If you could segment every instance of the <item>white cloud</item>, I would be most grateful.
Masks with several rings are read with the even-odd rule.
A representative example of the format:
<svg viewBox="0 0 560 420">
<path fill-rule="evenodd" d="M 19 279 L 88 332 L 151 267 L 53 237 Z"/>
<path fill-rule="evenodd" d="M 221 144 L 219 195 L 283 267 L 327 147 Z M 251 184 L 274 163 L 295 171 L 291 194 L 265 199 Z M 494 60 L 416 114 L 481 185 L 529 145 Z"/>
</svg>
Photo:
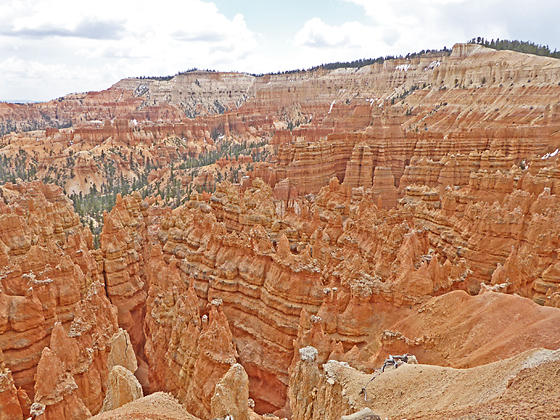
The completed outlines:
<svg viewBox="0 0 560 420">
<path fill-rule="evenodd" d="M 141 75 L 160 75 L 171 74 L 193 67 L 209 67 L 222 66 L 241 67 L 257 46 L 257 36 L 248 28 L 243 16 L 239 14 L 230 19 L 220 13 L 213 3 L 200 0 L 158 0 L 99 0 L 92 2 L 69 0 L 3 0 L 0 4 L 0 14 L 5 25 L 0 29 L 0 57 L 4 57 L 4 80 L 0 80 L 0 96 L 6 98 L 27 96 L 31 99 L 47 99 L 73 91 L 94 90 L 106 88 L 123 77 Z M 7 73 L 11 79 L 7 83 Z M 22 94 L 21 86 L 26 86 Z"/>
<path fill-rule="evenodd" d="M 511 2 L 503 0 L 344 0 L 343 1 L 355 4 L 363 9 L 364 15 L 363 22 L 347 22 L 336 25 L 330 25 L 317 17 L 308 20 L 297 33 L 293 39 L 294 45 L 305 48 L 308 53 L 324 62 L 342 60 L 348 57 L 361 58 L 403 54 L 433 48 L 451 47 L 455 42 L 463 42 L 474 36 L 482 35 L 488 38 L 511 36 L 505 18 L 500 18 Z"/>
<path fill-rule="evenodd" d="M 359 45 L 359 37 L 367 36 L 367 32 L 371 32 L 370 28 L 357 22 L 348 22 L 338 26 L 332 26 L 325 23 L 319 18 L 315 17 L 307 21 L 299 32 L 295 36 L 295 43 L 299 46 L 315 47 L 319 48 L 328 47 L 346 47 L 354 45 Z"/>
</svg>

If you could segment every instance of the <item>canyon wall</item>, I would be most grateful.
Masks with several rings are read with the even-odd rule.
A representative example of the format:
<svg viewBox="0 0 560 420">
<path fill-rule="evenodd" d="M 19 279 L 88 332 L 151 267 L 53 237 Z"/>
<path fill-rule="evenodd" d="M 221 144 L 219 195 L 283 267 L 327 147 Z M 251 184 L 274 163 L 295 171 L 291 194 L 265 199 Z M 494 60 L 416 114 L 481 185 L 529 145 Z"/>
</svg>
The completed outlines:
<svg viewBox="0 0 560 420">
<path fill-rule="evenodd" d="M 7 134 L 0 139 L 1 174 L 59 182 L 69 192 L 105 196 L 110 180 L 154 182 L 158 191 L 174 188 L 179 196 L 171 203 L 146 189 L 115 197 L 115 206 L 104 214 L 98 249 L 60 186 L 18 182 L 0 185 L 0 412 L 19 418 L 83 418 L 101 412 L 100 419 L 146 410 L 151 400 L 203 419 L 236 414 L 236 418 L 258 419 L 268 413 L 298 419 L 339 418 L 367 408 L 385 416 L 438 416 L 492 413 L 493 403 L 507 418 L 509 401 L 516 407 L 543 403 L 551 413 L 555 406 L 524 387 L 540 386 L 558 362 L 560 303 L 560 160 L 560 62 L 554 59 L 457 44 L 451 54 L 429 54 L 353 68 L 255 76 L 231 73 L 193 72 L 162 79 L 125 79 L 106 91 L 71 95 L 45 104 L 0 106 L 0 121 L 3 132 L 69 125 L 73 127 Z M 421 364 L 378 373 L 371 385 L 366 383 L 389 354 L 414 353 Z M 438 401 L 440 381 L 443 377 L 456 401 Z M 417 406 L 423 395 L 435 396 L 428 405 Z M 459 391 L 476 386 L 469 399 Z"/>
<path fill-rule="evenodd" d="M 385 210 L 377 205 L 375 189 L 354 188 L 351 197 L 335 177 L 317 196 L 291 202 L 274 199 L 273 189 L 258 179 L 240 195 L 235 187 L 223 183 L 207 201 L 196 199 L 162 216 L 156 226 L 148 227 L 151 254 L 146 277 L 150 295 L 144 326 L 150 388 L 171 392 L 194 410 L 203 403 L 185 388 L 187 378 L 198 371 L 196 341 L 208 318 L 199 314 L 218 304 L 228 324 L 218 355 L 204 365 L 218 365 L 224 356 L 243 365 L 249 377 L 249 393 L 258 412 L 273 411 L 281 415 L 289 414 L 288 400 L 291 371 L 298 349 L 308 346 L 317 347 L 319 360 L 339 359 L 361 369 L 373 369 L 388 353 L 405 352 L 419 354 L 422 360 L 455 367 L 476 366 L 510 356 L 534 347 L 558 348 L 558 334 L 541 335 L 541 331 L 554 331 L 552 316 L 558 316 L 558 309 L 551 308 L 548 315 L 538 315 L 538 304 L 516 297 L 534 315 L 515 314 L 520 319 L 515 328 L 521 328 L 522 321 L 538 327 L 499 333 L 498 318 L 491 313 L 497 311 L 506 318 L 512 318 L 500 307 L 512 305 L 492 300 L 474 323 L 484 326 L 497 343 L 475 350 L 460 339 L 462 335 L 447 323 L 440 328 L 451 335 L 441 342 L 402 328 L 418 318 L 415 307 L 440 294 L 452 300 L 451 290 L 462 289 L 474 294 L 489 289 L 504 292 L 514 292 L 543 303 L 542 281 L 534 274 L 539 271 L 549 273 L 557 263 L 553 251 L 558 234 L 549 230 L 544 237 L 540 226 L 554 225 L 557 212 L 549 207 L 557 201 L 546 186 L 531 193 L 520 188 L 504 194 L 503 202 L 488 203 L 472 177 L 469 187 L 436 191 L 427 187 L 410 189 L 397 207 Z M 510 248 L 521 242 L 525 258 L 539 258 L 540 264 L 525 264 L 532 269 L 530 279 L 512 277 L 525 274 L 510 265 L 520 253 Z M 557 288 L 548 282 L 544 300 L 552 307 Z M 187 343 L 174 337 L 178 329 L 190 324 Z M 449 207 L 450 197 L 464 197 L 461 207 Z M 444 342 L 461 348 L 463 353 L 446 352 Z M 522 196 L 534 205 L 515 210 Z M 519 177 L 520 185 L 535 185 L 521 179 L 534 177 L 528 172 Z M 443 312 L 462 304 L 443 303 Z M 439 312 L 434 318 L 451 321 Z M 513 271 L 505 279 L 504 266 Z M 191 354 L 176 361 L 176 354 Z M 495 253 L 500 248 L 509 250 L 504 254 Z M 505 226 L 499 217 L 509 217 Z M 468 363 L 458 356 L 468 354 Z M 498 171 L 494 175 L 512 176 Z M 521 175 L 518 167 L 511 172 Z"/>
<path fill-rule="evenodd" d="M 375 185 L 377 191 L 387 196 L 385 207 L 393 206 L 408 185 L 423 184 L 466 185 L 469 172 L 479 169 L 477 159 L 469 157 L 471 153 L 502 152 L 505 156 L 504 166 L 553 151 L 560 146 L 559 113 L 560 67 L 556 59 L 458 44 L 451 53 L 427 54 L 413 58 L 387 60 L 370 66 L 255 76 L 233 73 L 189 72 L 170 78 L 131 78 L 122 80 L 106 91 L 69 95 L 44 104 L 17 105 L 3 104 L 2 119 L 29 125 L 32 130 L 49 126 L 40 115 L 48 115 L 54 128 L 71 124 L 72 128 L 52 129 L 2 137 L 0 155 L 13 159 L 5 165 L 17 167 L 15 156 L 26 154 L 25 173 L 13 171 L 16 178 L 28 176 L 51 183 L 53 179 L 67 191 L 89 193 L 93 183 L 98 191 L 114 176 L 139 180 L 145 169 L 168 167 L 171 163 L 215 152 L 223 142 L 264 142 L 269 144 L 270 158 L 241 174 L 261 178 L 277 189 L 276 196 L 297 196 L 317 192 L 335 175 L 350 188 Z M 115 160 L 114 168 L 101 163 L 106 157 Z"/>
<path fill-rule="evenodd" d="M 43 413 L 48 419 L 64 413 L 66 417 L 83 418 L 100 409 L 104 395 L 107 357 L 110 349 L 109 341 L 118 328 L 116 312 L 106 296 L 104 284 L 92 247 L 92 236 L 90 231 L 82 226 L 69 201 L 58 187 L 34 183 L 30 184 L 8 184 L 0 187 L 0 202 L 1 294 L 2 331 L 0 344 L 3 365 L 7 373 L 12 389 L 16 388 L 23 416 L 31 409 Z"/>
</svg>

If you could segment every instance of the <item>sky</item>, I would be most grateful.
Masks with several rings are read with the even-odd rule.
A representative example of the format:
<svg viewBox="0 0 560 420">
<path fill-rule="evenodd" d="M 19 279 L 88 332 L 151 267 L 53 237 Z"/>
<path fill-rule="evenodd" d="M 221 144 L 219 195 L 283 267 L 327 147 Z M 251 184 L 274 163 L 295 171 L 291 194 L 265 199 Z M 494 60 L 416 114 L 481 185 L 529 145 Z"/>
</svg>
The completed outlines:
<svg viewBox="0 0 560 420">
<path fill-rule="evenodd" d="M 560 0 L 291 0 L 277 1 L 255 0 L 101 0 L 90 1 L 70 0 L 0 0 L 0 100 L 50 100 L 69 93 L 106 89 L 124 77 L 172 75 L 192 68 L 259 73 L 305 68 L 324 63 L 402 54 L 428 49 L 438 49 L 477 37 L 528 40 L 560 49 Z"/>
</svg>

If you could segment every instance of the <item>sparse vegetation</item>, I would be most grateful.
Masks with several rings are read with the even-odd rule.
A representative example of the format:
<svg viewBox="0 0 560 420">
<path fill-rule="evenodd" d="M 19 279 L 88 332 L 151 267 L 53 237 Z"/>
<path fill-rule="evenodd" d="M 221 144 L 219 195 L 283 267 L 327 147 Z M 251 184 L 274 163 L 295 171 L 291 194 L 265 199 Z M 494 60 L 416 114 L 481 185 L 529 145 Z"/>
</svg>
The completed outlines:
<svg viewBox="0 0 560 420">
<path fill-rule="evenodd" d="M 179 72 L 174 75 L 160 76 L 143 76 L 137 77 L 137 79 L 146 80 L 167 81 L 177 76 L 184 75 L 191 73 L 199 72 L 204 73 L 214 73 L 218 71 L 216 70 L 209 69 L 203 70 L 201 70 L 195 67 L 196 68 L 187 69 L 189 70 Z M 197 80 L 195 83 L 199 86 L 200 86 L 200 82 Z"/>
<path fill-rule="evenodd" d="M 262 73 L 250 73 L 250 75 L 257 77 L 261 77 L 269 75 L 275 75 L 292 74 L 302 72 L 308 72 L 320 70 L 332 70 L 340 68 L 360 68 L 368 65 L 385 62 L 386 60 L 397 59 L 411 59 L 426 55 L 449 55 L 452 51 L 446 47 L 441 48 L 443 49 L 427 49 L 412 53 L 409 53 L 404 56 L 402 55 L 395 56 L 391 55 L 384 56 L 380 56 L 376 58 L 365 58 L 344 62 L 335 62 L 327 63 L 311 67 L 307 69 L 295 69 L 278 72 Z M 193 68 L 188 70 L 176 73 L 175 75 L 161 76 L 141 76 L 136 78 L 141 79 L 145 79 L 161 81 L 167 81 L 177 76 L 197 72 L 214 73 L 218 70 L 205 69 L 207 70 L 202 70 L 195 68 Z"/>
<path fill-rule="evenodd" d="M 126 195 L 138 190 L 143 197 L 155 196 L 163 203 L 174 208 L 190 198 L 192 192 L 214 192 L 216 181 L 228 180 L 232 182 L 239 182 L 242 175 L 253 167 L 247 162 L 216 170 L 215 179 L 200 185 L 193 186 L 192 180 L 197 177 L 201 168 L 216 163 L 219 159 L 226 158 L 235 162 L 240 156 L 250 155 L 253 162 L 267 160 L 268 154 L 264 147 L 268 141 L 252 142 L 237 142 L 224 138 L 224 126 L 216 126 L 210 134 L 215 143 L 215 149 L 211 149 L 196 156 L 182 149 L 185 140 L 179 137 L 169 137 L 165 141 L 176 146 L 177 154 L 172 158 L 170 170 L 163 178 L 148 183 L 149 174 L 154 170 L 160 170 L 170 163 L 158 163 L 157 159 L 146 157 L 143 152 L 127 151 L 118 147 L 112 147 L 93 157 L 96 168 L 97 178 L 105 181 L 100 185 L 89 177 L 76 181 L 76 159 L 73 153 L 59 159 L 63 165 L 52 165 L 40 170 L 41 166 L 33 155 L 20 148 L 15 155 L 0 154 L 0 185 L 9 182 L 15 183 L 20 179 L 24 181 L 32 181 L 39 180 L 45 183 L 53 183 L 64 189 L 66 194 L 72 201 L 76 212 L 85 226 L 89 226 L 94 236 L 94 243 L 98 245 L 103 222 L 103 211 L 110 211 L 115 204 L 117 194 Z M 89 184 L 89 192 L 69 192 L 65 189 L 74 183 L 69 180 L 74 180 L 79 184 Z"/>
<path fill-rule="evenodd" d="M 388 55 L 375 58 L 361 59 L 345 62 L 335 62 L 323 64 L 306 69 L 298 69 L 272 73 L 260 74 L 252 74 L 258 77 L 268 75 L 275 75 L 288 74 L 321 70 L 332 70 L 340 68 L 360 68 L 369 65 L 386 62 L 386 60 L 397 59 L 411 59 L 426 55 L 449 55 L 452 51 L 446 47 L 441 48 L 443 49 L 432 49 L 422 50 L 418 52 L 409 53 L 405 56 L 400 55 L 396 56 Z"/>
<path fill-rule="evenodd" d="M 478 37 L 470 39 L 469 43 L 482 45 L 497 50 L 508 50 L 531 54 L 556 58 L 560 58 L 560 52 L 556 48 L 553 52 L 548 45 L 541 45 L 530 41 L 508 40 L 492 39 L 488 40 L 483 37 Z"/>
</svg>

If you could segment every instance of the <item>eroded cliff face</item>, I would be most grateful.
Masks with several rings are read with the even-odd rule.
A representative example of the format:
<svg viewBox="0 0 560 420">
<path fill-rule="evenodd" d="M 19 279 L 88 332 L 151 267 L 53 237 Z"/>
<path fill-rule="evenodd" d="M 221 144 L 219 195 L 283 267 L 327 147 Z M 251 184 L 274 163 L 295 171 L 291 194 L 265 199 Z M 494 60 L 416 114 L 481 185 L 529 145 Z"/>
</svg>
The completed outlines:
<svg viewBox="0 0 560 420">
<path fill-rule="evenodd" d="M 453 231 L 444 232 L 454 220 L 444 216 L 446 208 L 435 210 L 433 206 L 405 200 L 399 208 L 387 211 L 376 207 L 373 191 L 369 190 L 349 198 L 335 177 L 312 202 L 295 201 L 292 207 L 285 209 L 281 200 L 274 203 L 270 189 L 258 181 L 240 197 L 234 190 L 219 189 L 207 203 L 197 202 L 176 210 L 162 222 L 159 237 L 166 257 L 178 262 L 178 273 L 185 283 L 194 273 L 194 286 L 199 298 L 206 302 L 218 297 L 224 301 L 224 311 L 232 324 L 233 338 L 239 352 L 239 359 L 257 386 L 251 387 L 251 395 L 260 410 L 279 409 L 283 401 L 277 397 L 285 395 L 289 368 L 295 350 L 306 345 L 315 345 L 323 359 L 348 360 L 363 368 L 373 368 L 379 361 L 371 356 L 380 352 L 383 359 L 390 349 L 385 347 L 391 324 L 411 312 L 410 308 L 432 296 L 461 288 L 475 294 L 483 282 L 496 284 L 497 290 L 511 290 L 539 301 L 538 280 L 529 284 L 512 281 L 502 284 L 489 270 L 480 278 L 481 264 L 468 254 L 487 253 L 503 242 L 505 248 L 515 242 L 508 234 L 497 234 L 494 242 L 489 241 L 488 223 L 502 224 L 497 218 L 473 213 L 469 221 L 458 222 L 468 234 L 467 247 L 449 249 L 448 241 L 453 242 Z M 504 341 L 491 359 L 471 357 L 479 364 L 509 356 L 505 348 L 528 348 L 517 341 L 510 347 Z M 539 227 L 518 221 L 519 234 L 535 237 L 531 232 Z M 525 247 L 527 255 L 535 255 L 545 244 L 539 241 Z M 532 343 L 539 334 L 538 330 L 526 330 L 530 337 L 523 342 Z M 438 358 L 436 363 L 463 366 L 460 362 Z M 558 346 L 554 337 L 539 344 L 553 348 Z M 534 197 L 534 209 L 541 208 L 542 195 Z M 473 208 L 492 207 L 487 203 L 474 202 Z M 437 224 L 438 211 L 446 223 Z M 503 213 L 512 214 L 505 201 Z M 547 332 L 552 324 L 542 325 Z M 478 233 L 484 225 L 484 235 Z"/>
<path fill-rule="evenodd" d="M 191 298 L 181 295 L 171 338 L 191 351 L 183 355 L 184 368 L 177 370 L 166 361 L 176 361 L 175 347 L 165 358 L 166 332 L 156 315 L 164 310 L 160 301 L 162 294 L 177 292 L 172 283 L 157 282 L 156 275 L 170 275 L 161 269 L 161 251 L 157 254 L 158 245 L 148 249 L 146 226 L 161 217 L 157 211 L 148 212 L 137 195 L 119 199 L 106 223 L 101 248 L 93 251 L 91 232 L 82 226 L 69 201 L 57 186 L 32 183 L 0 186 L 2 272 L 1 308 L 3 323 L 0 344 L 2 383 L 0 394 L 0 417 L 14 419 L 31 417 L 45 420 L 59 418 L 85 419 L 96 413 L 114 410 L 126 403 L 142 397 L 143 390 L 136 376 L 147 385 L 149 376 L 155 390 L 175 382 L 181 398 L 190 411 L 208 419 L 215 386 L 237 360 L 227 321 L 217 300 L 204 314 L 198 314 L 199 302 L 191 288 Z M 196 317 L 192 320 L 199 328 L 196 335 L 184 336 L 184 304 L 196 307 Z M 155 284 L 152 289 L 143 283 L 147 277 Z M 144 326 L 146 309 L 151 313 Z M 167 371 L 160 371 L 160 366 L 167 366 Z M 159 328 L 163 338 L 156 336 Z"/>
<path fill-rule="evenodd" d="M 375 376 L 358 371 L 346 363 L 332 360 L 322 364 L 307 355 L 315 348 L 307 347 L 307 351 L 296 364 L 290 386 L 292 410 L 296 419 L 337 419 L 341 419 L 400 418 L 439 419 L 472 417 L 505 419 L 517 416 L 521 412 L 529 418 L 557 416 L 559 399 L 556 376 L 552 374 L 559 365 L 558 352 L 544 349 L 526 351 L 516 356 L 493 363 L 468 369 L 457 369 L 421 364 L 405 364 L 396 369 L 391 368 Z"/>
<path fill-rule="evenodd" d="M 383 416 L 454 417 L 473 415 L 506 417 L 518 409 L 540 405 L 553 414 L 559 396 L 543 379 L 557 370 L 558 352 L 533 350 L 560 348 L 559 190 L 560 186 L 560 64 L 557 60 L 458 44 L 450 55 L 428 55 L 362 67 L 256 77 L 236 74 L 190 73 L 167 80 L 127 79 L 103 92 L 69 96 L 56 103 L 28 106 L 26 110 L 63 108 L 74 124 L 72 128 L 3 136 L 0 151 L 14 169 L 32 155 L 39 175 L 57 173 L 71 191 L 94 191 L 111 177 L 144 176 L 160 189 L 212 186 L 202 193 L 191 192 L 166 208 L 156 196 L 118 195 L 113 209 L 104 214 L 99 250 L 94 250 L 92 233 L 83 226 L 59 187 L 37 183 L 0 186 L 0 413 L 17 417 L 84 418 L 102 411 L 101 418 L 135 415 L 157 416 L 168 408 L 171 416 L 258 418 L 267 413 L 299 419 L 334 419 L 368 408 Z M 414 353 L 421 364 L 387 371 L 367 382 L 389 354 Z M 177 174 L 174 163 L 207 158 L 205 170 Z M 249 156 L 217 155 L 224 145 L 228 152 L 242 144 L 256 145 Z M 545 385 L 548 400 L 532 390 Z M 267 161 L 255 162 L 263 151 Z M 444 399 L 443 389 L 454 390 Z M 536 418 L 545 411 L 531 410 Z"/>
<path fill-rule="evenodd" d="M 61 128 L 80 124 L 86 121 L 107 120 L 115 118 L 123 118 L 154 121 L 161 120 L 179 121 L 182 117 L 182 113 L 178 109 L 165 104 L 155 107 L 139 108 L 144 101 L 140 98 L 135 96 L 133 91 L 117 88 L 113 88 L 102 91 L 72 94 L 44 103 L 19 105 L 15 104 L 0 104 L 0 133 L 4 134 L 16 131 L 23 131 L 38 130 L 48 128 Z"/>
<path fill-rule="evenodd" d="M 458 44 L 449 57 L 433 57 L 430 63 L 424 59 L 408 60 L 403 65 L 397 60 L 361 69 L 347 78 L 358 81 L 341 84 L 346 88 L 338 91 L 341 98 L 332 98 L 331 106 L 325 115 L 314 112 L 313 120 L 288 134 L 278 147 L 277 159 L 257 169 L 257 175 L 274 185 L 286 178 L 294 190 L 301 194 L 316 193 L 329 177 L 336 176 L 350 188 L 373 185 L 387 196 L 387 205 L 395 206 L 392 183 L 402 197 L 405 188 L 412 184 L 439 185 L 466 185 L 470 172 L 477 170 L 478 163 L 471 153 L 504 153 L 504 158 L 495 161 L 508 167 L 528 157 L 554 151 L 560 144 L 558 133 L 558 85 L 560 70 L 557 60 L 483 48 L 467 49 Z"/>
<path fill-rule="evenodd" d="M 145 260 L 143 247 L 147 241 L 146 225 L 143 218 L 148 217 L 146 210 L 142 208 L 139 195 L 135 194 L 124 199 L 119 196 L 110 217 L 105 216 L 100 249 L 102 269 L 107 296 L 111 302 L 118 310 L 118 319 L 119 325 L 126 329 L 134 346 L 135 353 L 141 357 L 143 353 L 140 343 L 144 341 L 142 323 L 146 309 L 145 304 L 147 295 L 145 281 L 144 270 Z"/>
<path fill-rule="evenodd" d="M 187 189 L 214 188 L 215 177 L 239 183 L 244 176 L 261 177 L 274 188 L 276 197 L 295 197 L 318 192 L 334 175 L 349 188 L 373 186 L 384 208 L 393 207 L 409 185 L 466 185 L 471 172 L 478 170 L 480 164 L 470 153 L 504 153 L 505 159 L 492 162 L 509 167 L 525 159 L 554 151 L 560 144 L 559 117 L 560 66 L 555 59 L 458 44 L 451 54 L 429 54 L 409 59 L 397 59 L 355 69 L 319 70 L 258 77 L 234 73 L 190 72 L 168 79 L 125 79 L 106 91 L 70 95 L 45 104 L 19 105 L 3 104 L 5 118 L 38 128 L 46 126 L 35 114 L 49 116 L 51 122 L 71 120 L 73 127 L 7 135 L 1 141 L 0 157 L 9 170 L 4 176 L 8 181 L 17 178 L 55 182 L 70 193 L 111 190 L 125 183 L 140 185 L 151 184 L 150 194 L 176 188 L 173 176 L 161 174 L 174 163 L 210 159 L 216 154 L 227 159 L 235 156 L 230 145 L 243 146 L 243 153 L 258 161 L 268 156 L 267 162 L 231 167 L 229 172 L 213 168 L 204 175 L 189 171 L 179 172 L 180 184 Z"/>
<path fill-rule="evenodd" d="M 92 236 L 88 229 L 83 228 L 69 201 L 58 187 L 32 183 L 0 186 L 1 239 L 2 283 L 1 299 L 2 325 L 1 340 L 2 358 L 8 390 L 18 388 L 17 394 L 23 415 L 31 409 L 47 418 L 66 417 L 83 418 L 99 410 L 104 396 L 106 376 L 106 361 L 109 350 L 108 341 L 118 327 L 115 309 L 106 297 L 104 283 L 91 248 Z"/>
<path fill-rule="evenodd" d="M 181 74 L 166 80 L 142 79 L 131 78 L 123 80 L 114 85 L 112 89 L 122 89 L 126 91 L 132 91 L 134 96 L 143 99 L 140 109 L 152 106 L 170 105 L 179 109 L 187 116 L 191 118 L 201 115 L 218 114 L 237 109 L 249 98 L 255 95 L 255 83 L 256 77 L 248 74 L 208 72 L 202 71 L 193 71 Z"/>
<path fill-rule="evenodd" d="M 207 201 L 196 199 L 166 214 L 148 228 L 151 253 L 144 273 L 149 292 L 144 326 L 147 362 L 150 367 L 149 387 L 174 393 L 194 413 L 204 418 L 207 412 L 195 411 L 204 404 L 200 393 L 192 394 L 193 384 L 201 377 L 215 385 L 216 379 L 199 372 L 199 347 L 211 345 L 207 354 L 219 354 L 202 363 L 224 375 L 230 363 L 241 362 L 249 377 L 249 391 L 257 412 L 275 411 L 279 415 L 289 415 L 289 390 L 298 349 L 308 346 L 316 347 L 321 364 L 333 359 L 350 363 L 359 369 L 372 370 L 390 353 L 402 352 L 417 353 L 422 361 L 455 367 L 476 366 L 515 355 L 524 350 L 537 347 L 557 348 L 559 337 L 553 325 L 559 309 L 545 309 L 517 296 L 516 306 L 482 294 L 487 309 L 480 310 L 477 302 L 459 303 L 456 298 L 469 295 L 457 288 L 474 294 L 482 290 L 513 291 L 539 301 L 538 283 L 498 282 L 502 267 L 483 273 L 473 251 L 495 249 L 497 243 L 514 244 L 512 236 L 498 229 L 495 241 L 489 243 L 489 221 L 501 225 L 498 218 L 478 212 L 463 220 L 472 210 L 449 214 L 449 209 L 434 198 L 440 195 L 428 187 L 411 190 L 395 209 L 377 208 L 374 189 L 356 188 L 349 197 L 346 188 L 335 178 L 315 196 L 289 202 L 274 199 L 272 188 L 259 179 L 241 193 L 233 185 L 223 184 Z M 533 195 L 520 189 L 504 195 L 503 203 L 490 205 L 470 187 L 438 190 L 443 194 L 469 196 L 472 208 L 504 208 L 504 214 L 514 214 L 508 203 L 520 203 L 518 195 L 533 197 L 533 211 L 538 213 L 550 191 Z M 204 319 L 203 313 L 218 302 L 228 327 L 214 342 L 203 341 Z M 421 323 L 418 330 L 403 328 L 422 322 L 423 303 L 441 294 L 433 318 L 443 323 L 430 335 Z M 509 228 L 534 238 L 532 223 L 514 221 Z M 534 255 L 545 243 L 525 241 L 525 253 Z M 501 327 L 500 321 L 514 317 L 520 319 L 509 333 Z M 444 314 L 460 305 L 465 310 L 454 319 Z M 459 250 L 451 245 L 462 235 L 470 236 Z M 481 337 L 471 334 L 475 323 L 486 332 Z M 490 337 L 496 340 L 495 345 L 479 346 Z M 469 325 L 463 322 L 467 315 L 474 317 Z M 539 328 L 520 328 L 525 323 Z M 453 222 L 463 230 L 452 230 Z M 457 350 L 450 352 L 445 342 Z M 195 389 L 206 389 L 201 382 Z M 504 305 L 515 312 L 504 311 Z M 463 330 L 452 327 L 462 324 Z"/>
</svg>

